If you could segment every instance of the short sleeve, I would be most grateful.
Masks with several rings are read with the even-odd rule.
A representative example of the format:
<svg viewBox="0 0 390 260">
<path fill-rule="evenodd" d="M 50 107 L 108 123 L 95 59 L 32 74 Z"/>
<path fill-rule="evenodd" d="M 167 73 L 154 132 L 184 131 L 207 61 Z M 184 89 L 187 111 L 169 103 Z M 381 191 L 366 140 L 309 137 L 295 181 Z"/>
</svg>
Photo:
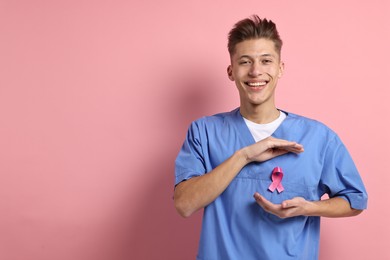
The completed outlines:
<svg viewBox="0 0 390 260">
<path fill-rule="evenodd" d="M 348 201 L 352 208 L 362 210 L 367 208 L 367 202 L 368 198 L 366 190 L 358 171 L 350 155 L 346 148 L 337 135 L 329 142 L 325 152 L 324 165 L 321 177 L 321 181 L 322 187 L 326 193 L 328 193 L 330 198 L 335 197 L 341 197 Z"/>
<path fill-rule="evenodd" d="M 201 134 L 199 126 L 196 122 L 193 122 L 189 128 L 187 134 L 186 138 L 176 159 L 175 164 L 175 186 L 181 182 L 189 179 L 193 177 L 199 176 L 205 174 L 206 172 L 202 142 Z"/>
</svg>

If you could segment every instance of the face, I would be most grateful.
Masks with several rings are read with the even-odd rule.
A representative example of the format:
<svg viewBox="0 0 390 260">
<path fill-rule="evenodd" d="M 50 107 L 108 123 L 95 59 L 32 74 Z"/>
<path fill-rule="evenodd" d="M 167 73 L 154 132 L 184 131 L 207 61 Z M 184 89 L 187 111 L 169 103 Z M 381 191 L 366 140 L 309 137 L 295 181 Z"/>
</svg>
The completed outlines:
<svg viewBox="0 0 390 260">
<path fill-rule="evenodd" d="M 274 43 L 269 39 L 258 39 L 248 40 L 238 43 L 235 48 L 235 52 L 231 58 L 231 64 L 227 69 L 229 79 L 235 82 L 239 92 L 240 97 L 241 107 L 250 105 L 255 106 L 274 106 L 274 96 L 275 90 L 278 80 L 282 75 L 284 65 L 280 60 L 279 55 L 275 49 Z"/>
</svg>

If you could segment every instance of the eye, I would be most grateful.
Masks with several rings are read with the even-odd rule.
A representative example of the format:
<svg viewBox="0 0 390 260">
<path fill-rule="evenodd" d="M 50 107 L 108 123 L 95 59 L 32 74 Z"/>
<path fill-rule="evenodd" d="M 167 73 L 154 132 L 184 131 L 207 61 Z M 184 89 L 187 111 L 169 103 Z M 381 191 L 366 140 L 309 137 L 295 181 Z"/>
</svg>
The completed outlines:
<svg viewBox="0 0 390 260">
<path fill-rule="evenodd" d="M 266 59 L 262 60 L 263 65 L 264 64 L 268 64 L 272 63 L 272 60 L 270 59 Z"/>
<path fill-rule="evenodd" d="M 250 64 L 250 61 L 246 60 L 243 60 L 239 61 L 240 66 L 241 65 L 245 65 Z"/>
</svg>

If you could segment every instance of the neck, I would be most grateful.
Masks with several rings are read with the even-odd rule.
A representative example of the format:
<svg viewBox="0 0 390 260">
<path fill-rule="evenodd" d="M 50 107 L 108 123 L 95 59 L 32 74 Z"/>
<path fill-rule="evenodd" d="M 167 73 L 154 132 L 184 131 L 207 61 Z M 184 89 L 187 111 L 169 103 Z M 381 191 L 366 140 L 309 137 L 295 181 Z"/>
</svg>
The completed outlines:
<svg viewBox="0 0 390 260">
<path fill-rule="evenodd" d="M 269 123 L 275 120 L 279 117 L 280 113 L 280 112 L 274 105 L 266 107 L 266 106 L 257 105 L 257 106 L 250 105 L 248 106 L 240 106 L 240 112 L 243 117 L 253 122 L 260 124 L 264 124 Z"/>
</svg>

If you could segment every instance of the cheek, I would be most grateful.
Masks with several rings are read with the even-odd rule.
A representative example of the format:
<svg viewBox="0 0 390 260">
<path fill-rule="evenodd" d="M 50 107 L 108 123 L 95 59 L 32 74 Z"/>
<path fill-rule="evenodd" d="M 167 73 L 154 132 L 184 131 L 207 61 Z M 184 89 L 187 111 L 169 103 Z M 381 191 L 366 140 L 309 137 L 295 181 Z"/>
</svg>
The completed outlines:
<svg viewBox="0 0 390 260">
<path fill-rule="evenodd" d="M 265 71 L 270 77 L 275 78 L 280 78 L 282 75 L 281 70 L 278 68 L 269 68 Z"/>
<path fill-rule="evenodd" d="M 239 69 L 241 70 L 237 70 L 233 72 L 233 76 L 237 79 L 243 78 L 249 73 L 244 69 Z"/>
</svg>

